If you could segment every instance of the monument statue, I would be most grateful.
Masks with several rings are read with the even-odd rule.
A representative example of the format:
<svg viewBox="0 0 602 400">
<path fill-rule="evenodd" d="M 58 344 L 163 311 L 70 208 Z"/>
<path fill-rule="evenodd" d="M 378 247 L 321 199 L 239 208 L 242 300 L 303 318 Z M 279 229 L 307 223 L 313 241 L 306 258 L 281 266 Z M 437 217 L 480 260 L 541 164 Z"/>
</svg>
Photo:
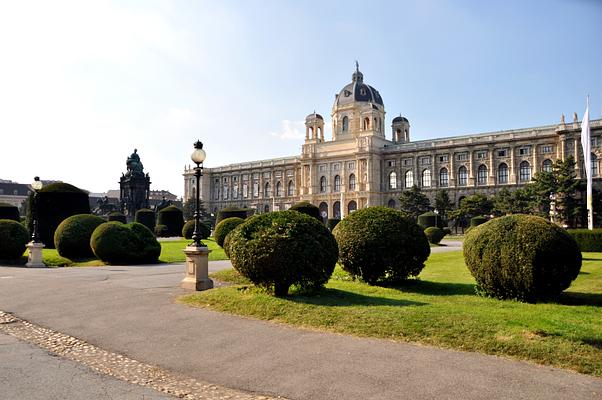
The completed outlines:
<svg viewBox="0 0 602 400">
<path fill-rule="evenodd" d="M 148 173 L 144 173 L 143 165 L 137 152 L 134 148 L 134 152 L 127 158 L 126 162 L 127 172 L 120 177 L 120 202 L 122 211 L 130 221 L 134 218 L 136 211 L 142 208 L 149 208 L 150 178 Z"/>
</svg>

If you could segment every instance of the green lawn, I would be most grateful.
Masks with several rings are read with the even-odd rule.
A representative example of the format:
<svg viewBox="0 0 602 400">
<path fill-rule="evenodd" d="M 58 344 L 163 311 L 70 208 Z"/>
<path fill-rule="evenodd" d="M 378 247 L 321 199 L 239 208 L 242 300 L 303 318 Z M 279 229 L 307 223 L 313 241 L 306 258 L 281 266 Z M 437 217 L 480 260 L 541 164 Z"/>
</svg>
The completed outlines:
<svg viewBox="0 0 602 400">
<path fill-rule="evenodd" d="M 184 239 L 173 241 L 160 241 L 162 249 L 161 254 L 159 258 L 159 262 L 166 263 L 177 263 L 185 261 L 185 256 L 182 250 L 191 243 L 192 240 Z M 43 249 L 43 261 L 48 266 L 101 266 L 106 264 L 99 259 L 93 258 L 82 260 L 71 260 L 60 256 L 56 249 Z M 227 259 L 222 248 L 218 246 L 212 238 L 203 240 L 203 242 L 211 251 L 209 255 L 209 260 L 211 261 Z M 27 251 L 20 261 L 14 263 L 16 264 L 25 264 L 27 261 Z"/>
<path fill-rule="evenodd" d="M 217 279 L 231 282 L 236 285 L 184 296 L 180 300 L 186 304 L 309 328 L 362 336 L 415 342 L 443 347 L 501 355 L 574 370 L 602 377 L 602 253 L 584 253 L 584 263 L 579 277 L 557 302 L 530 304 L 479 297 L 474 292 L 474 281 L 465 266 L 461 252 L 431 254 L 419 279 L 411 280 L 399 287 L 377 287 L 354 281 L 338 267 L 325 290 L 313 298 L 293 293 L 288 298 L 276 298 L 251 285 L 233 270 L 223 271 L 212 276 Z"/>
</svg>

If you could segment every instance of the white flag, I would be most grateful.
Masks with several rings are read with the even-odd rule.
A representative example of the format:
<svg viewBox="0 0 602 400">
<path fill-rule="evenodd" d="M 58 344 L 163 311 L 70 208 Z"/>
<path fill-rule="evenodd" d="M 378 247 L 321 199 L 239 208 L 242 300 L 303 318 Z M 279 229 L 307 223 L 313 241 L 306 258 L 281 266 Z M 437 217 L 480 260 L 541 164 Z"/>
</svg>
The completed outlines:
<svg viewBox="0 0 602 400">
<path fill-rule="evenodd" d="M 581 126 L 582 129 L 581 134 L 581 138 L 584 160 L 587 183 L 587 199 L 588 221 L 588 229 L 593 229 L 593 212 L 592 189 L 592 176 L 591 153 L 591 144 L 589 120 L 589 97 L 588 97 L 585 111 Z"/>
</svg>

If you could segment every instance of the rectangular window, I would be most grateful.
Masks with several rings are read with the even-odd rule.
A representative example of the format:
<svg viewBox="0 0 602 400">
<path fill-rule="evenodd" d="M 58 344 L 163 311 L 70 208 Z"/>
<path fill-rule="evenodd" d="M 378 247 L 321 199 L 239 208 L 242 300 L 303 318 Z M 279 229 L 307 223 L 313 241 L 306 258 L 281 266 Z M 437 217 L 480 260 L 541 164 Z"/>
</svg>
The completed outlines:
<svg viewBox="0 0 602 400">
<path fill-rule="evenodd" d="M 258 196 L 259 198 L 259 183 L 257 180 L 253 182 L 253 197 L 257 198 Z"/>
<path fill-rule="evenodd" d="M 394 160 L 387 160 L 386 163 L 388 167 L 394 167 L 396 165 L 396 161 Z"/>
<path fill-rule="evenodd" d="M 350 170 L 354 170 L 355 168 L 355 162 L 349 162 L 348 165 L 348 169 Z"/>
<path fill-rule="evenodd" d="M 411 166 L 413 164 L 413 160 L 411 158 L 407 158 L 403 160 L 403 165 L 406 166 Z"/>
<path fill-rule="evenodd" d="M 326 171 L 326 165 L 320 165 L 319 167 L 319 171 L 322 172 Z"/>
<path fill-rule="evenodd" d="M 519 156 L 526 156 L 530 155 L 530 147 L 523 147 L 519 148 Z"/>
<path fill-rule="evenodd" d="M 591 146 L 593 147 L 597 147 L 599 142 L 598 137 L 591 137 Z"/>
<path fill-rule="evenodd" d="M 223 186 L 223 199 L 228 199 L 229 193 L 229 187 L 227 184 Z"/>
<path fill-rule="evenodd" d="M 279 178 L 282 177 L 282 171 L 276 171 L 275 173 L 275 177 Z"/>
<path fill-rule="evenodd" d="M 549 145 L 543 145 L 542 148 L 542 153 L 546 154 L 548 153 L 552 153 L 553 151 L 553 146 Z"/>
<path fill-rule="evenodd" d="M 443 154 L 445 155 L 440 155 L 438 156 L 439 162 L 448 162 L 449 157 L 448 154 Z"/>
<path fill-rule="evenodd" d="M 476 158 L 480 160 L 488 158 L 487 157 L 487 151 L 477 151 L 476 154 Z"/>
<path fill-rule="evenodd" d="M 293 170 L 287 170 L 286 173 L 287 177 L 292 177 L 294 173 Z"/>
<path fill-rule="evenodd" d="M 464 161 L 468 160 L 468 153 L 466 152 L 462 152 L 464 153 L 459 153 L 456 155 L 456 159 L 459 161 Z"/>
<path fill-rule="evenodd" d="M 247 182 L 244 182 L 243 185 L 243 196 L 244 198 L 248 198 L 249 194 L 249 187 Z"/>
<path fill-rule="evenodd" d="M 269 172 L 264 172 L 263 174 L 263 178 L 266 179 L 270 179 L 271 175 L 271 173 Z"/>
<path fill-rule="evenodd" d="M 431 161 L 431 160 L 430 156 L 425 156 L 420 158 L 420 165 L 430 165 Z"/>
<path fill-rule="evenodd" d="M 501 149 L 500 151 L 499 149 L 497 153 L 498 157 L 507 157 L 507 150 L 505 149 Z"/>
<path fill-rule="evenodd" d="M 332 164 L 332 169 L 335 171 L 339 171 L 340 169 L 341 164 L 339 163 L 336 163 Z"/>
</svg>

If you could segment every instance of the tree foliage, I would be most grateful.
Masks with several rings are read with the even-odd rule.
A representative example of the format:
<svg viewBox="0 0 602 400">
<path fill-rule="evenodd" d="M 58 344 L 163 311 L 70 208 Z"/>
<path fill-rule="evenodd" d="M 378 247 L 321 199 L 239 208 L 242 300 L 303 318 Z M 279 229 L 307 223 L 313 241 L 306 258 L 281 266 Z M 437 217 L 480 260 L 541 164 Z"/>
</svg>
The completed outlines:
<svg viewBox="0 0 602 400">
<path fill-rule="evenodd" d="M 410 190 L 404 191 L 401 194 L 399 199 L 400 203 L 400 211 L 407 217 L 411 218 L 415 221 L 417 220 L 418 216 L 430 210 L 431 208 L 430 201 L 427 196 L 422 193 L 419 187 L 418 188 L 415 184 Z"/>
<path fill-rule="evenodd" d="M 491 199 L 484 195 L 480 194 L 476 194 L 465 197 L 460 203 L 460 207 L 449 214 L 453 218 L 467 218 L 469 219 L 478 216 L 483 216 L 490 215 L 493 209 L 493 203 Z"/>
<path fill-rule="evenodd" d="M 450 211 L 453 209 L 453 203 L 450 199 L 447 191 L 442 189 L 437 191 L 435 198 L 435 209 L 438 211 L 441 218 L 445 219 Z"/>
</svg>

